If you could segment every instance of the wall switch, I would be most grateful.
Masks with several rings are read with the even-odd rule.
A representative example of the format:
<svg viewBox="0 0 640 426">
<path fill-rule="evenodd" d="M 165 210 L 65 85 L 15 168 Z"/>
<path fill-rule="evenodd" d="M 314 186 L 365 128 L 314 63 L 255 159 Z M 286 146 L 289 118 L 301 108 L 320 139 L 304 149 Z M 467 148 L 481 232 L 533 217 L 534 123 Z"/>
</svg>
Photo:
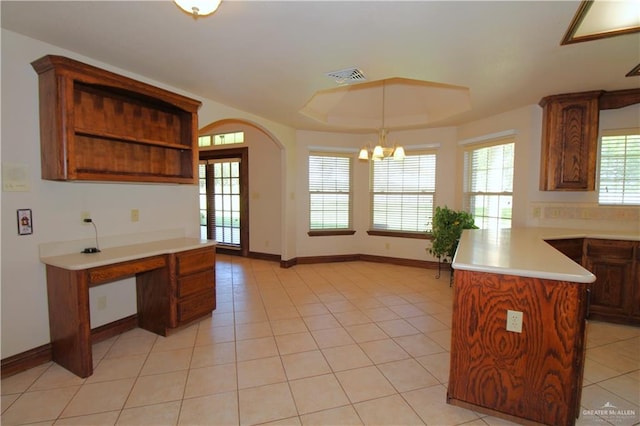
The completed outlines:
<svg viewBox="0 0 640 426">
<path fill-rule="evenodd" d="M 134 222 L 138 222 L 139 220 L 139 210 L 137 209 L 132 209 L 130 214 L 131 216 L 131 221 Z"/>
<path fill-rule="evenodd" d="M 519 333 L 522 333 L 523 312 L 517 311 L 507 310 L 506 329 L 508 331 Z"/>
</svg>

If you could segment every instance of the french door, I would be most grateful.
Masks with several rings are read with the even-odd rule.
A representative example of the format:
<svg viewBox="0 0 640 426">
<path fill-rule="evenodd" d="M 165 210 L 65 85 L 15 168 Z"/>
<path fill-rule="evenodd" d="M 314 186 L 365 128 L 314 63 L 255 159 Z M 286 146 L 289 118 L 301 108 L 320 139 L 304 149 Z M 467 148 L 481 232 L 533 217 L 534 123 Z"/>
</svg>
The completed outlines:
<svg viewBox="0 0 640 426">
<path fill-rule="evenodd" d="M 247 175 L 246 150 L 233 149 L 229 150 L 201 151 L 199 164 L 200 220 L 201 238 L 216 239 L 219 248 L 238 252 L 245 257 L 248 253 L 248 201 L 246 187 Z"/>
</svg>

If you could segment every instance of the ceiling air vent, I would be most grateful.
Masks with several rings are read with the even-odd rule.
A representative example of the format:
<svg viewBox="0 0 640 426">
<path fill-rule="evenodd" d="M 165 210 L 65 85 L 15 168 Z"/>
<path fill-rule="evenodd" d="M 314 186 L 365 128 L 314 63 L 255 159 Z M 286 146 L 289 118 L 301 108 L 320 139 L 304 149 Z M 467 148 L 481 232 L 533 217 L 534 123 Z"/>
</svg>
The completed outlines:
<svg viewBox="0 0 640 426">
<path fill-rule="evenodd" d="M 366 80 L 364 73 L 360 70 L 356 68 L 349 68 L 343 70 L 328 72 L 326 75 L 334 79 L 339 84 L 346 84 L 364 81 Z"/>
</svg>

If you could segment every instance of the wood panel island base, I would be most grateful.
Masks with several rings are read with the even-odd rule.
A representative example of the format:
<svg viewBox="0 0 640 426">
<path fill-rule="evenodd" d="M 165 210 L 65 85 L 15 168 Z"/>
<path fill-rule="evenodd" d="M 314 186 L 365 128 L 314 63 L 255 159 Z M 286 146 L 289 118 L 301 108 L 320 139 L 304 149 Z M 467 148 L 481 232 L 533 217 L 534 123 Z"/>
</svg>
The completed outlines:
<svg viewBox="0 0 640 426">
<path fill-rule="evenodd" d="M 526 424 L 573 425 L 579 412 L 585 344 L 585 323 L 587 304 L 587 287 L 580 283 L 460 270 L 455 272 L 454 314 L 452 325 L 450 376 L 447 398 L 449 403 Z M 507 310 L 523 312 L 522 333 L 506 331 Z"/>
<path fill-rule="evenodd" d="M 89 298 L 89 288 L 132 276 L 136 276 L 137 314 L 139 327 L 166 337 L 170 330 L 187 324 L 210 313 L 216 307 L 215 290 L 215 242 L 195 239 L 181 238 L 105 249 L 101 253 L 85 254 L 73 254 L 41 258 L 46 267 L 50 332 L 53 361 L 84 379 L 93 373 L 93 368 Z"/>
<path fill-rule="evenodd" d="M 595 276 L 547 244 L 536 229 L 509 229 L 497 233 L 485 230 L 464 231 L 452 264 L 454 271 L 454 289 L 449 379 L 447 395 L 447 403 L 524 424 L 573 426 L 579 414 L 586 341 L 585 337 L 589 287 Z"/>
</svg>

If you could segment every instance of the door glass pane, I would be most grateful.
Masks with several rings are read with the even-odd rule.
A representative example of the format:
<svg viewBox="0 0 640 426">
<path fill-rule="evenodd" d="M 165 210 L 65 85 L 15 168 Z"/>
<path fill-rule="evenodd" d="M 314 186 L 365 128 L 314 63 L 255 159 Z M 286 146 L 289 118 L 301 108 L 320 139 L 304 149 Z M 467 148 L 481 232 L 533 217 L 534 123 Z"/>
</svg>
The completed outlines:
<svg viewBox="0 0 640 426">
<path fill-rule="evenodd" d="M 213 219 L 211 224 L 212 228 L 211 236 L 220 244 L 240 247 L 240 166 L 239 158 L 230 160 L 213 160 L 203 161 L 199 167 L 200 218 L 201 232 L 201 238 L 207 238 L 207 228 L 208 208 Z M 213 194 L 207 194 L 207 178 L 212 184 Z M 212 167 L 205 167 L 208 162 Z M 206 175 L 212 172 L 213 176 Z M 208 199 L 212 205 L 208 205 Z"/>
</svg>

